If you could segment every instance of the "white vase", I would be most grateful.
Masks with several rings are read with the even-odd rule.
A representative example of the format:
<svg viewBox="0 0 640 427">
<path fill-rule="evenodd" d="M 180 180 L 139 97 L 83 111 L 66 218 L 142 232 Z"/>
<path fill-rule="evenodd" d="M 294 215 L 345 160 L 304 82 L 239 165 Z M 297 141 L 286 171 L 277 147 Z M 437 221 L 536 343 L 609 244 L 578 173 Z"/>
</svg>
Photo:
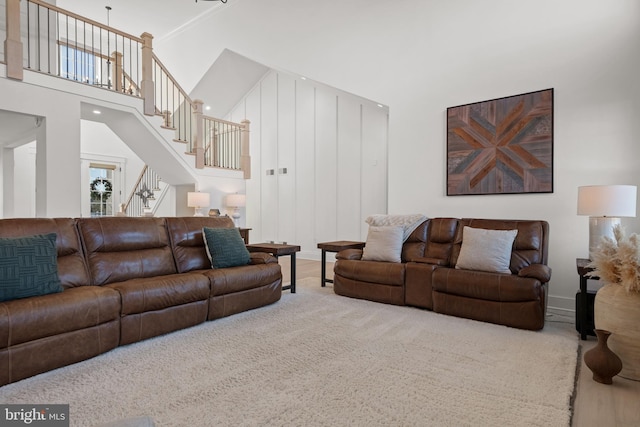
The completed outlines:
<svg viewBox="0 0 640 427">
<path fill-rule="evenodd" d="M 595 298 L 594 313 L 595 328 L 610 331 L 612 334 L 608 341 L 609 348 L 620 357 L 623 366 L 619 376 L 633 380 L 640 381 L 640 292 L 627 292 L 621 285 L 613 284 L 607 284 L 598 290 Z"/>
</svg>

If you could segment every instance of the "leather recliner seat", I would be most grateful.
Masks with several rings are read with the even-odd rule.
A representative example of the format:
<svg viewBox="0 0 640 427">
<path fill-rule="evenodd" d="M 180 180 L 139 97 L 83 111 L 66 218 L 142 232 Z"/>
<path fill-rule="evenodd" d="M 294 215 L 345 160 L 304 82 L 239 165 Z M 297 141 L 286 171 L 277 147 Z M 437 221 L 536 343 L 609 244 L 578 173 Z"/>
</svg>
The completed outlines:
<svg viewBox="0 0 640 427">
<path fill-rule="evenodd" d="M 419 307 L 446 314 L 525 329 L 538 330 L 544 328 L 548 287 L 551 271 L 547 265 L 549 227 L 546 221 L 477 219 L 435 218 L 424 221 L 404 243 L 401 263 L 390 263 L 361 260 L 362 250 L 350 249 L 338 253 L 334 269 L 334 290 L 337 294 L 381 302 Z M 512 249 L 510 265 L 511 274 L 455 269 L 462 242 L 462 231 L 464 226 L 496 230 L 518 230 Z"/>
<path fill-rule="evenodd" d="M 11 238 L 56 233 L 58 275 L 63 287 L 62 292 L 0 302 L 0 386 L 93 357 L 116 347 L 276 302 L 281 298 L 282 274 L 276 258 L 266 253 L 251 253 L 250 263 L 242 266 L 213 270 L 206 254 L 202 232 L 203 226 L 231 228 L 236 227 L 229 217 L 147 218 L 109 217 L 105 218 L 55 219 L 0 219 L 0 237 Z"/>
</svg>

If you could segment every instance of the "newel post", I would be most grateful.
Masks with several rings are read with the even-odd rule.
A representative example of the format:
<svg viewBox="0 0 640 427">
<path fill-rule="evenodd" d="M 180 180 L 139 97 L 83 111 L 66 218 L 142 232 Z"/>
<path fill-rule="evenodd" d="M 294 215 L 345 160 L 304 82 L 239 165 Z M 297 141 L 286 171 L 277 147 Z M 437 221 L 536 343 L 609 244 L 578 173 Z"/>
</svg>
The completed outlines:
<svg viewBox="0 0 640 427">
<path fill-rule="evenodd" d="M 193 145 L 192 149 L 196 157 L 196 169 L 203 169 L 205 164 L 204 157 L 204 147 L 203 143 L 204 139 L 203 122 L 203 101 L 198 99 L 193 101 L 194 105 L 195 127 L 195 132 Z"/>
<path fill-rule="evenodd" d="M 20 0 L 7 0 L 6 5 L 6 39 L 4 43 L 5 60 L 7 77 L 12 79 L 23 80 L 23 45 L 21 41 L 20 30 Z"/>
<path fill-rule="evenodd" d="M 123 92 L 123 70 L 122 66 L 123 62 L 123 54 L 115 50 L 112 54 L 113 63 L 112 61 L 112 74 L 115 80 L 115 92 Z"/>
<path fill-rule="evenodd" d="M 240 162 L 241 168 L 244 173 L 244 179 L 251 179 L 251 169 L 250 146 L 250 121 L 246 119 L 241 122 L 242 126 L 241 135 L 241 143 Z"/>
<path fill-rule="evenodd" d="M 143 41 L 141 51 L 142 72 L 141 87 L 141 96 L 144 101 L 144 114 L 152 116 L 155 115 L 155 87 L 153 79 L 153 60 L 152 62 L 153 51 L 152 44 L 153 36 L 146 32 L 141 35 Z"/>
</svg>

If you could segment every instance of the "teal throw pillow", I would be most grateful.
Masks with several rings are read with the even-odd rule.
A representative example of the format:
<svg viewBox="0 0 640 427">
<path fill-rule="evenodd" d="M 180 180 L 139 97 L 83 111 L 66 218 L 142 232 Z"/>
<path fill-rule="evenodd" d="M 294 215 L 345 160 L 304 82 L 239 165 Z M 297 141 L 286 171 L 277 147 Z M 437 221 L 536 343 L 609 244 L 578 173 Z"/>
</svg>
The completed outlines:
<svg viewBox="0 0 640 427">
<path fill-rule="evenodd" d="M 221 268 L 245 265 L 249 263 L 250 259 L 250 255 L 240 234 L 238 228 L 215 228 L 203 227 L 203 236 L 205 243 L 205 247 L 213 268 Z"/>
<path fill-rule="evenodd" d="M 56 240 L 56 233 L 15 238 L 0 238 L 0 301 L 6 301 L 15 299 L 61 292 L 62 288 L 58 274 Z"/>
</svg>

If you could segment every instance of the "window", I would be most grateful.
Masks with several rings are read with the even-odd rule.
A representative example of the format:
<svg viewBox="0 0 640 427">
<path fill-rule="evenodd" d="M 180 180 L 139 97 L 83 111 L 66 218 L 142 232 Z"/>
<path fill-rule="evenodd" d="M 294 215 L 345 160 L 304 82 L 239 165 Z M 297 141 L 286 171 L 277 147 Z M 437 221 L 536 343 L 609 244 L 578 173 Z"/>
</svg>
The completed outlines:
<svg viewBox="0 0 640 427">
<path fill-rule="evenodd" d="M 110 216 L 114 216 L 114 197 L 113 190 L 114 172 L 117 167 L 110 165 L 99 165 L 91 164 L 89 176 L 90 182 L 90 212 L 92 217 Z"/>
<path fill-rule="evenodd" d="M 90 84 L 98 84 L 100 77 L 95 74 L 95 65 L 96 57 L 92 54 L 83 50 L 75 49 L 69 46 L 62 45 L 60 48 L 60 76 L 66 78 Z"/>
</svg>

